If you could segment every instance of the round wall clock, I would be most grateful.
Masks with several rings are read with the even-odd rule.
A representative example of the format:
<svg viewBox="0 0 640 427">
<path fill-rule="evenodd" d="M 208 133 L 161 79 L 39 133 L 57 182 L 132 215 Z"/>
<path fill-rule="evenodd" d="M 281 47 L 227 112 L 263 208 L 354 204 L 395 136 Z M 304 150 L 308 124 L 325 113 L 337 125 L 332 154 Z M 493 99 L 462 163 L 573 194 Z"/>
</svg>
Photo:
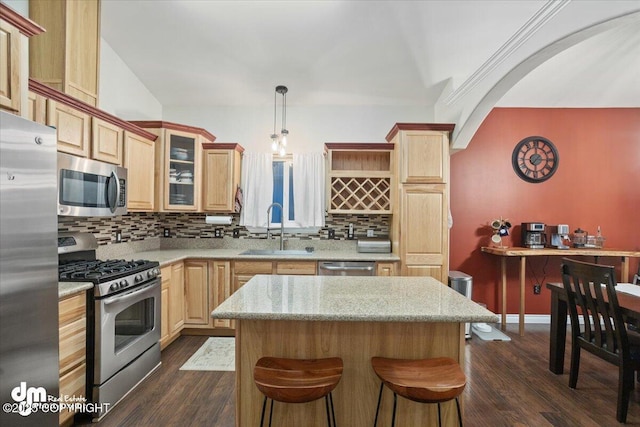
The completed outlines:
<svg viewBox="0 0 640 427">
<path fill-rule="evenodd" d="M 528 182 L 535 183 L 539 183 L 548 179 L 556 172 L 559 162 L 559 155 L 557 150 L 553 143 L 544 137 L 536 136 L 531 136 L 520 141 L 515 147 L 512 154 L 512 166 L 517 175 L 522 179 Z"/>
</svg>

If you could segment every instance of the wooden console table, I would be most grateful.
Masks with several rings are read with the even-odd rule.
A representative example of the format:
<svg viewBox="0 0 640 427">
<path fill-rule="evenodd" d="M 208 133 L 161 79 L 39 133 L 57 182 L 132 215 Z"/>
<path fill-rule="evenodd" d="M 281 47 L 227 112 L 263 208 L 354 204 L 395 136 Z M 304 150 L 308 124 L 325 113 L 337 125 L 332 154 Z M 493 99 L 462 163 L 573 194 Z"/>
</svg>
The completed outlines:
<svg viewBox="0 0 640 427">
<path fill-rule="evenodd" d="M 599 257 L 621 257 L 621 278 L 620 282 L 629 282 L 629 257 L 640 257 L 640 251 L 631 251 L 615 249 L 601 248 L 580 248 L 558 249 L 549 248 L 539 249 L 532 249 L 520 247 L 482 247 L 480 251 L 490 254 L 499 256 L 500 264 L 502 291 L 501 324 L 501 328 L 504 330 L 506 326 L 507 289 L 506 262 L 507 257 L 520 257 L 520 290 L 519 313 L 519 332 L 522 337 L 524 333 L 525 293 L 526 267 L 526 258 L 532 256 L 593 256 L 597 264 Z"/>
</svg>

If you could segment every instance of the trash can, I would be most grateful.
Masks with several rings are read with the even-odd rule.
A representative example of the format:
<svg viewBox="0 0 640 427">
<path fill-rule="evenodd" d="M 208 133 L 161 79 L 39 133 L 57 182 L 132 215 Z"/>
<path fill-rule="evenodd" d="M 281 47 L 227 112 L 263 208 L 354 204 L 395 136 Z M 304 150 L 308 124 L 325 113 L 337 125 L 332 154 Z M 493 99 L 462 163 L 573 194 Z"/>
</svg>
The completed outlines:
<svg viewBox="0 0 640 427">
<path fill-rule="evenodd" d="M 450 271 L 448 278 L 448 284 L 452 289 L 470 299 L 472 295 L 472 276 L 462 272 L 458 271 Z M 465 324 L 465 338 L 470 340 L 471 336 L 470 323 Z"/>
</svg>

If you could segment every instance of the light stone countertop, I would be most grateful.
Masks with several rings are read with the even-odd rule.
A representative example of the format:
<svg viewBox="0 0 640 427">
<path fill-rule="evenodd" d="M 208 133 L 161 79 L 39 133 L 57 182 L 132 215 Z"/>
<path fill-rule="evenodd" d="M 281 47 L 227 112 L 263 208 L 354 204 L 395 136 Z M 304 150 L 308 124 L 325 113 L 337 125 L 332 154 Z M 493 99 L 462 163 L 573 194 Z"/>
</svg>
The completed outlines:
<svg viewBox="0 0 640 427">
<path fill-rule="evenodd" d="M 285 276 L 256 275 L 212 312 L 211 317 L 223 319 L 326 321 L 418 322 L 498 322 L 498 316 L 431 277 L 398 277 Z"/>
<path fill-rule="evenodd" d="M 58 293 L 59 299 L 68 296 L 78 293 L 86 291 L 91 289 L 95 286 L 90 282 L 58 282 L 58 287 L 59 291 Z"/>
<path fill-rule="evenodd" d="M 240 255 L 247 249 L 161 249 L 141 252 L 135 252 L 127 255 L 126 259 L 141 259 L 157 261 L 163 266 L 185 259 L 203 259 L 236 260 L 240 261 L 245 260 L 279 260 L 283 261 L 290 260 L 305 261 L 303 260 L 316 261 L 373 261 L 396 262 L 400 260 L 397 255 L 389 253 L 359 253 L 355 251 L 345 250 L 317 250 L 311 253 L 302 255 Z"/>
</svg>

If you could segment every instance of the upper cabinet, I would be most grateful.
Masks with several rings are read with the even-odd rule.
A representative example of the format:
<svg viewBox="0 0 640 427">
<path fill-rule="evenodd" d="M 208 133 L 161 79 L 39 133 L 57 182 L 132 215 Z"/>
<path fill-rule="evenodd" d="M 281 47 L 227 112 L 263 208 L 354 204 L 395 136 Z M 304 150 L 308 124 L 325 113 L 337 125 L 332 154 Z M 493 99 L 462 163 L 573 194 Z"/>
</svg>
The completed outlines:
<svg viewBox="0 0 640 427">
<path fill-rule="evenodd" d="M 130 122 L 157 135 L 156 158 L 155 168 L 156 172 L 156 209 L 160 211 L 200 211 L 202 171 L 201 159 L 203 143 L 209 143 L 215 141 L 215 136 L 203 129 L 179 124 L 161 121 L 136 121 Z"/>
<path fill-rule="evenodd" d="M 29 47 L 29 76 L 39 81 L 65 93 L 94 107 L 98 106 L 100 39 L 100 0 L 85 0 L 81 1 L 71 0 L 29 0 L 29 17 L 46 28 L 46 33 L 30 42 Z"/>
<path fill-rule="evenodd" d="M 19 115 L 27 115 L 27 109 L 23 104 L 27 103 L 27 86 L 28 70 L 23 67 L 22 55 L 26 57 L 27 47 L 27 38 L 42 33 L 45 29 L 23 17 L 4 4 L 0 2 L 0 109 Z"/>
<path fill-rule="evenodd" d="M 71 106 L 48 99 L 47 106 L 46 121 L 47 125 L 57 128 L 57 150 L 63 152 L 82 157 L 89 157 L 91 152 L 91 116 L 86 112 L 77 109 Z"/>
<path fill-rule="evenodd" d="M 124 131 L 124 166 L 128 171 L 127 179 L 128 183 L 127 188 L 127 205 L 128 211 L 136 211 L 151 212 L 155 210 L 155 142 L 152 140 L 128 131 Z"/>
<path fill-rule="evenodd" d="M 397 123 L 386 137 L 387 141 L 395 143 L 399 147 L 398 154 L 398 161 L 399 179 L 401 183 L 447 183 L 449 178 L 449 136 L 455 126 L 451 124 L 409 124 Z"/>
<path fill-rule="evenodd" d="M 241 155 L 244 150 L 242 146 L 232 143 L 208 143 L 203 145 L 203 187 L 202 210 L 208 212 L 218 212 L 235 213 L 236 209 L 235 198 L 237 190 L 240 184 L 241 172 Z"/>
<path fill-rule="evenodd" d="M 392 192 L 393 158 L 394 148 L 393 144 L 377 143 L 325 143 L 325 149 L 327 153 L 328 171 L 328 212 L 335 213 L 388 214 L 392 213 Z"/>
<path fill-rule="evenodd" d="M 92 149 L 91 156 L 93 159 L 115 164 L 123 165 L 123 146 L 124 130 L 118 126 L 96 117 L 92 117 Z"/>
</svg>

